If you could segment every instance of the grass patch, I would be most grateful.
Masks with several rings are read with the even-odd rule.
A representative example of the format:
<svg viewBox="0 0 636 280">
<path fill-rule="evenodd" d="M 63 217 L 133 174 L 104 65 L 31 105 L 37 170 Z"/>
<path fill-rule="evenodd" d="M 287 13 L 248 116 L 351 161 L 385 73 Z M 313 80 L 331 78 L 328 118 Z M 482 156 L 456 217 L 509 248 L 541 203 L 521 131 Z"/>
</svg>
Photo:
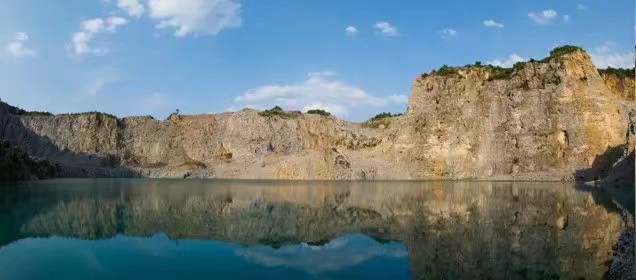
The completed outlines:
<svg viewBox="0 0 636 280">
<path fill-rule="evenodd" d="M 404 114 L 402 113 L 393 114 L 388 112 L 383 112 L 381 113 L 376 115 L 363 123 L 362 124 L 363 127 L 379 128 L 382 124 L 386 127 L 388 127 L 391 123 L 391 122 L 390 118 L 395 117 L 401 116 Z"/>
<path fill-rule="evenodd" d="M 53 114 L 49 112 L 39 111 L 24 111 L 19 113 L 21 114 L 19 115 L 30 116 L 53 116 Z"/>
<path fill-rule="evenodd" d="M 458 68 L 456 67 L 452 67 L 445 65 L 442 66 L 442 67 L 437 70 L 433 70 L 430 72 L 425 73 L 421 74 L 420 78 L 425 78 L 431 75 L 445 76 L 458 75 L 459 75 Z"/>
<path fill-rule="evenodd" d="M 585 50 L 579 47 L 575 46 L 568 45 L 564 45 L 564 46 L 557 47 L 550 51 L 550 55 L 547 57 L 541 60 L 540 62 L 546 62 L 553 58 L 559 57 L 565 55 L 578 51 L 585 52 Z"/>
<path fill-rule="evenodd" d="M 619 78 L 634 78 L 635 76 L 635 72 L 634 68 L 629 69 L 621 68 L 617 68 L 607 67 L 609 68 L 602 69 L 598 69 L 599 73 L 602 74 L 613 74 L 617 76 Z"/>
<path fill-rule="evenodd" d="M 585 52 L 582 48 L 575 46 L 568 45 L 564 45 L 564 46 L 554 48 L 554 49 L 550 51 L 550 57 L 558 57 L 564 55 L 570 54 L 571 53 L 577 51 Z"/>
<path fill-rule="evenodd" d="M 299 111 L 284 111 L 281 107 L 277 106 L 273 107 L 273 108 L 259 112 L 258 114 L 261 116 L 266 117 L 275 117 L 288 118 L 292 118 L 300 116 L 302 113 Z"/>
<path fill-rule="evenodd" d="M 450 67 L 446 65 L 443 65 L 440 69 L 436 71 L 437 75 L 443 76 L 458 75 L 458 69 L 455 67 Z"/>
<path fill-rule="evenodd" d="M 527 62 L 517 62 L 510 68 L 506 68 L 498 66 L 489 65 L 485 66 L 492 72 L 494 72 L 494 74 L 489 77 L 487 81 L 506 79 L 510 79 L 513 75 L 516 72 L 522 69 L 526 63 Z M 534 61 L 536 60 L 532 59 L 528 62 L 536 62 Z"/>
<path fill-rule="evenodd" d="M 114 115 L 106 113 L 94 111 L 89 111 L 91 112 L 72 113 L 66 113 L 61 115 L 75 116 L 84 115 L 89 115 L 93 114 L 101 116 L 104 116 L 116 119 L 118 118 Z"/>
<path fill-rule="evenodd" d="M 318 109 L 307 110 L 307 114 L 315 114 L 325 116 L 331 116 L 331 113 L 328 112 L 324 110 Z"/>
<path fill-rule="evenodd" d="M 393 114 L 389 112 L 383 112 L 381 113 L 376 115 L 367 121 L 370 122 L 381 120 L 386 118 L 402 116 L 404 114 L 402 113 Z"/>
</svg>

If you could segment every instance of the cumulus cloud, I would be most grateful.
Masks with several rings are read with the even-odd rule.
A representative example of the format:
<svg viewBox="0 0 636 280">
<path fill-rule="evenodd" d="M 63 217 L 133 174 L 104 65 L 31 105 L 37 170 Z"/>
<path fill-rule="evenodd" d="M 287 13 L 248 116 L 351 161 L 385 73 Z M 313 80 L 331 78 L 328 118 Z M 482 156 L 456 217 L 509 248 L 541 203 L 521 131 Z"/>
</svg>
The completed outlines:
<svg viewBox="0 0 636 280">
<path fill-rule="evenodd" d="M 244 94 L 239 96 L 234 99 L 235 103 L 241 104 L 237 107 L 247 107 L 259 109 L 270 108 L 278 105 L 291 110 L 301 110 L 306 111 L 312 109 L 322 109 L 330 112 L 340 117 L 347 116 L 350 109 L 356 106 L 371 106 L 380 107 L 388 105 L 392 102 L 397 103 L 404 102 L 404 97 L 398 96 L 390 97 L 386 99 L 371 95 L 361 88 L 344 83 L 335 79 L 335 74 L 331 72 L 317 72 L 313 73 L 309 73 L 305 81 L 297 84 L 279 85 L 267 85 L 254 88 L 247 90 Z"/>
<path fill-rule="evenodd" d="M 566 14 L 566 15 L 563 16 L 563 21 L 567 23 L 568 22 L 570 21 L 570 16 Z"/>
<path fill-rule="evenodd" d="M 501 23 L 494 21 L 496 20 L 489 19 L 488 20 L 484 20 L 483 23 L 486 27 L 493 27 L 500 28 L 504 28 L 504 25 Z"/>
<path fill-rule="evenodd" d="M 582 4 L 578 4 L 577 9 L 582 10 L 588 9 L 587 8 L 587 6 Z"/>
<path fill-rule="evenodd" d="M 139 17 L 143 15 L 145 11 L 145 8 L 143 4 L 138 0 L 118 0 L 117 2 L 117 6 L 123 10 L 126 11 L 129 16 L 134 17 Z"/>
<path fill-rule="evenodd" d="M 385 36 L 391 37 L 400 35 L 399 34 L 397 28 L 387 22 L 381 21 L 382 22 L 378 22 L 372 27 L 375 29 L 381 34 Z"/>
<path fill-rule="evenodd" d="M 508 57 L 509 58 L 497 59 L 487 61 L 487 65 L 488 64 L 495 66 L 503 67 L 507 68 L 512 67 L 515 63 L 525 61 L 529 60 L 528 59 L 518 55 L 519 54 L 513 54 Z"/>
<path fill-rule="evenodd" d="M 215 35 L 227 28 L 241 27 L 242 21 L 240 14 L 241 3 L 237 0 L 148 0 L 149 17 L 159 21 L 157 28 L 175 28 L 175 36 L 182 37 L 192 34 Z"/>
<path fill-rule="evenodd" d="M 181 37 L 191 35 L 210 35 L 214 36 L 226 28 L 239 27 L 242 22 L 240 15 L 240 0 L 118 0 L 114 1 L 104 0 L 106 4 L 115 3 L 117 7 L 127 14 L 129 18 L 114 16 L 106 18 L 95 18 L 83 21 L 80 25 L 80 30 L 72 34 L 68 47 L 74 55 L 95 54 L 103 54 L 109 51 L 105 48 L 93 48 L 90 43 L 97 34 L 105 32 L 115 32 L 122 26 L 126 25 L 130 19 L 139 18 L 145 15 L 149 18 L 157 22 L 156 27 L 160 29 L 173 28 L 175 36 Z M 155 33 L 155 37 L 159 36 Z"/>
<path fill-rule="evenodd" d="M 80 31 L 76 32 L 72 35 L 71 41 L 69 45 L 70 50 L 76 55 L 93 54 L 102 54 L 108 51 L 104 48 L 94 48 L 89 45 L 90 42 L 96 34 L 107 32 L 113 33 L 117 31 L 117 29 L 126 24 L 128 20 L 121 17 L 113 16 L 105 19 L 97 18 L 86 20 L 80 23 Z"/>
<path fill-rule="evenodd" d="M 10 54 L 16 57 L 22 57 L 35 56 L 39 53 L 36 50 L 29 48 L 25 45 L 29 38 L 28 34 L 23 32 L 15 33 L 13 38 L 6 46 L 6 51 Z"/>
<path fill-rule="evenodd" d="M 94 18 L 96 19 L 91 19 L 83 21 L 80 25 L 83 30 L 87 32 L 94 33 L 100 32 L 103 29 L 104 25 L 104 20 L 100 18 Z"/>
<path fill-rule="evenodd" d="M 345 33 L 350 36 L 354 36 L 358 33 L 358 29 L 356 27 L 352 26 L 347 26 L 345 29 Z"/>
<path fill-rule="evenodd" d="M 613 42 L 609 41 L 604 43 L 595 49 L 590 53 L 594 64 L 599 68 L 605 68 L 609 67 L 618 68 L 630 68 L 634 67 L 634 52 L 621 52 L 617 50 L 618 45 Z"/>
<path fill-rule="evenodd" d="M 539 12 L 532 12 L 528 14 L 528 17 L 532 20 L 538 24 L 542 24 L 543 25 L 548 24 L 558 16 L 557 12 L 551 9 L 547 9 Z"/>
<path fill-rule="evenodd" d="M 453 29 L 449 28 L 444 29 L 439 31 L 441 37 L 446 40 L 450 40 L 451 39 L 457 35 L 457 31 Z"/>
</svg>

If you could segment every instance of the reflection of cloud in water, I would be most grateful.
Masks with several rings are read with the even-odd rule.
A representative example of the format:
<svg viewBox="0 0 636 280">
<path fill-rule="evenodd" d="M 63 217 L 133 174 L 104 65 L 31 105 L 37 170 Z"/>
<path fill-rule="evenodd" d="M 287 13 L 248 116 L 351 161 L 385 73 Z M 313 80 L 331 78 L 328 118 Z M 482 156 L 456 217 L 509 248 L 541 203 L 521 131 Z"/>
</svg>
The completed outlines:
<svg viewBox="0 0 636 280">
<path fill-rule="evenodd" d="M 277 249 L 267 246 L 260 245 L 240 248 L 235 250 L 235 254 L 242 257 L 246 260 L 253 263 L 268 267 L 283 267 L 299 269 L 313 275 L 329 272 L 338 271 L 345 268 L 352 267 L 369 260 L 380 257 L 404 258 L 408 257 L 407 250 L 403 243 L 391 242 L 382 244 L 367 236 L 362 234 L 352 234 L 337 238 L 322 246 L 317 246 L 309 245 L 305 243 L 297 245 L 289 245 L 283 246 Z"/>
</svg>

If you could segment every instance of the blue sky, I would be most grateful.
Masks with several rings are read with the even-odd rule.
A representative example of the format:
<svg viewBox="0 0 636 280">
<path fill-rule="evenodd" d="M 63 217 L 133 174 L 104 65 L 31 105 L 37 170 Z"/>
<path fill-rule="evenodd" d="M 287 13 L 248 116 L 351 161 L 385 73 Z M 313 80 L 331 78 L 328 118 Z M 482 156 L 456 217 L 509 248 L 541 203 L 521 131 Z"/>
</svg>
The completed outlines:
<svg viewBox="0 0 636 280">
<path fill-rule="evenodd" d="M 597 66 L 632 67 L 633 59 L 635 9 L 633 0 L 591 1 L 529 1 L 430 1 L 414 0 L 384 1 L 322 0 L 318 1 L 274 0 L 19 0 L 0 0 L 0 79 L 2 100 L 29 110 L 43 110 L 58 113 L 100 110 L 120 116 L 150 114 L 161 120 L 178 107 L 183 113 L 215 113 L 247 107 L 268 108 L 278 104 L 287 109 L 325 108 L 346 119 L 360 121 L 382 111 L 404 112 L 413 79 L 422 73 L 445 65 L 462 65 L 479 61 L 503 65 L 530 58 L 542 58 L 556 45 L 570 44 L 582 46 L 592 55 Z"/>
</svg>

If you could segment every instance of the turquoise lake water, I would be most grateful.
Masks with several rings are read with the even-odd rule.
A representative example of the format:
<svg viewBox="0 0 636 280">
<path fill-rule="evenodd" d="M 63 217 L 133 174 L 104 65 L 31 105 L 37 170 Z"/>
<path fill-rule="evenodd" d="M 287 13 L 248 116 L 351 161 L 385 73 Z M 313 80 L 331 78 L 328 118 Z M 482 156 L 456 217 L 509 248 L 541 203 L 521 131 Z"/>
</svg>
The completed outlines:
<svg viewBox="0 0 636 280">
<path fill-rule="evenodd" d="M 482 182 L 323 182 L 195 180 L 100 179 L 57 179 L 0 186 L 0 279 L 384 279 L 468 279 L 489 278 L 493 279 L 600 278 L 606 270 L 612 247 L 622 229 L 619 212 L 602 193 L 564 183 Z"/>
</svg>

